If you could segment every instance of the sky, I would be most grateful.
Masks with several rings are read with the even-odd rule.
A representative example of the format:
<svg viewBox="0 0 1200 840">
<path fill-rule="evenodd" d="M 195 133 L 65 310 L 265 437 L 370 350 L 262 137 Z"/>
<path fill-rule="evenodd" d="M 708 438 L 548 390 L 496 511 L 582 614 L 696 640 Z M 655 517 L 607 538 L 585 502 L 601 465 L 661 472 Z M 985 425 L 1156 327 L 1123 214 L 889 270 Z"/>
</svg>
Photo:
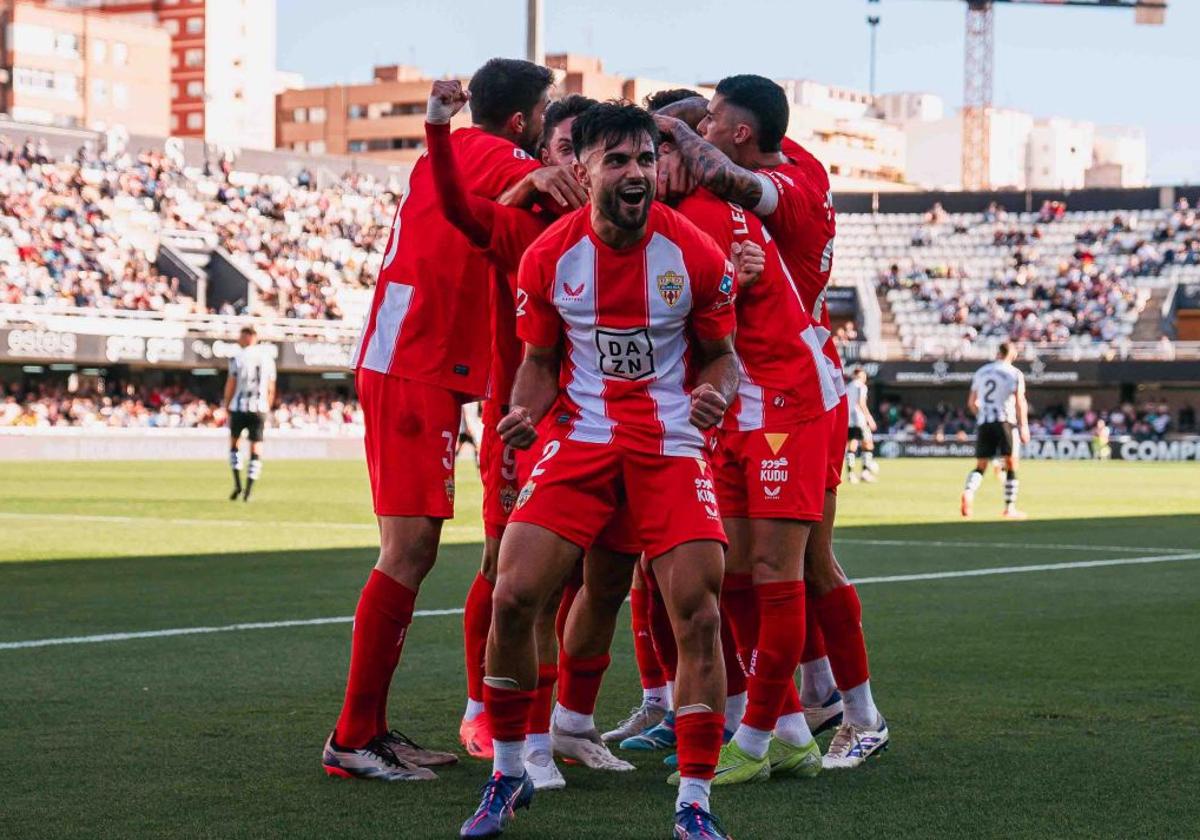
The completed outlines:
<svg viewBox="0 0 1200 840">
<path fill-rule="evenodd" d="M 752 72 L 776 78 L 804 78 L 866 90 L 869 78 L 868 12 L 880 15 L 878 85 L 880 92 L 925 91 L 940 94 L 952 110 L 962 103 L 964 4 L 950 0 L 886 0 L 870 5 L 858 0 L 545 0 L 545 44 L 548 52 L 571 52 L 600 56 L 608 73 L 690 83 L 711 81 L 732 73 Z M 1170 0 L 1166 26 L 1134 26 L 1132 12 L 1104 9 L 997 6 L 995 104 L 1045 116 L 1062 116 L 1109 125 L 1135 125 L 1148 131 L 1151 182 L 1158 184 L 1200 183 L 1200 0 Z M 524 57 L 525 0 L 279 0 L 278 67 L 302 73 L 307 84 L 369 81 L 374 64 L 412 63 L 434 76 L 469 73 L 493 55 Z"/>
</svg>

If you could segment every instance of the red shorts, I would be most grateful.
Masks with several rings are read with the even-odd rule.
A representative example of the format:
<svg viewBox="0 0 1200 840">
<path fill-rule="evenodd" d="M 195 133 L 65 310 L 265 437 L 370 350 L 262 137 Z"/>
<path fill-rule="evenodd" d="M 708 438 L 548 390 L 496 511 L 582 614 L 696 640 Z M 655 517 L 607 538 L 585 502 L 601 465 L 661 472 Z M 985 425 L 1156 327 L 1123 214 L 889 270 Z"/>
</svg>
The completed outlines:
<svg viewBox="0 0 1200 840">
<path fill-rule="evenodd" d="M 381 516 L 422 516 L 444 519 L 453 517 L 455 452 L 461 420 L 461 395 L 440 387 L 360 368 L 356 375 L 356 386 L 365 421 L 365 449 L 375 513 Z"/>
<path fill-rule="evenodd" d="M 722 514 L 727 517 L 798 520 L 816 522 L 822 519 L 827 473 L 827 462 L 833 414 L 829 412 L 810 420 L 771 430 L 741 431 L 722 431 L 718 453 L 714 459 L 717 491 Z"/>
<path fill-rule="evenodd" d="M 676 457 L 632 451 L 606 445 L 579 442 L 555 436 L 545 442 L 519 495 L 510 521 L 540 525 L 585 550 L 594 543 L 632 553 L 641 548 L 651 560 L 688 541 L 711 540 L 727 544 L 714 489 L 711 469 L 705 457 Z M 627 505 L 631 528 L 616 523 L 608 528 L 621 506 Z"/>
<path fill-rule="evenodd" d="M 829 448 L 827 476 L 825 488 L 827 492 L 835 492 L 842 480 L 842 467 L 845 457 L 849 428 L 849 413 L 848 398 L 844 395 L 838 404 L 827 416 L 832 417 L 833 423 L 829 439 Z"/>
<path fill-rule="evenodd" d="M 481 416 L 483 427 L 479 458 L 483 492 L 482 514 L 485 533 L 488 537 L 500 539 L 514 507 L 519 490 L 516 451 L 501 441 L 496 428 L 503 416 L 503 408 L 497 401 L 488 400 L 483 402 Z"/>
</svg>

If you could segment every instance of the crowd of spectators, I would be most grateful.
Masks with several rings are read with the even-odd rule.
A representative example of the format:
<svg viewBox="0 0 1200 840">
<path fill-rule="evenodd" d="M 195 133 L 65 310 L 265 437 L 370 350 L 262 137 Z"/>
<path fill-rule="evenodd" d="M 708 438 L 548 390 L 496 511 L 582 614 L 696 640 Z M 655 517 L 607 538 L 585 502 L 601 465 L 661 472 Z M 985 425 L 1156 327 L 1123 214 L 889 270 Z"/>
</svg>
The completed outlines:
<svg viewBox="0 0 1200 840">
<path fill-rule="evenodd" d="M 119 171 L 85 166 L 82 157 L 74 161 L 54 161 L 45 146 L 28 141 L 18 147 L 0 135 L 0 303 L 25 304 L 53 303 L 102 309 L 161 310 L 172 304 L 191 310 L 195 302 L 181 293 L 176 281 L 160 274 L 146 254 L 124 244 L 110 212 L 113 197 L 123 190 L 125 176 Z"/>
<path fill-rule="evenodd" d="M 0 427 L 181 428 L 215 428 L 227 425 L 227 413 L 219 400 L 209 400 L 179 385 L 136 385 L 129 383 L 43 383 L 26 386 L 0 386 Z M 354 398 L 332 391 L 312 391 L 281 394 L 270 416 L 271 427 L 327 431 L 362 425 L 361 407 Z"/>
<path fill-rule="evenodd" d="M 339 290 L 372 285 L 394 212 L 397 187 L 362 173 L 350 173 L 337 182 L 322 186 L 310 170 L 301 170 L 293 179 L 239 172 L 228 157 L 189 169 L 178 154 L 159 151 L 106 155 L 85 144 L 71 160 L 54 160 L 45 142 L 16 145 L 0 135 L 0 240 L 12 241 L 9 249 L 0 244 L 0 303 L 61 303 L 87 307 L 160 310 L 172 304 L 195 310 L 196 302 L 182 294 L 177 282 L 158 273 L 152 256 L 129 245 L 114 221 L 114 206 L 120 201 L 158 217 L 158 231 L 182 230 L 209 233 L 252 276 L 258 292 L 225 311 L 311 319 L 342 319 L 338 296 Z"/>
<path fill-rule="evenodd" d="M 1182 200 L 1171 217 L 1153 227 L 1133 225 L 1123 214 L 1115 214 L 1109 223 L 1088 228 L 1075 235 L 1073 249 L 1043 249 L 1044 230 L 1068 217 L 1063 202 L 1046 202 L 1033 223 L 1015 220 L 1000 206 L 992 204 L 978 223 L 988 228 L 991 244 L 1009 251 L 1001 266 L 980 269 L 981 262 L 971 258 L 921 257 L 922 249 L 936 242 L 953 242 L 954 237 L 971 233 L 973 228 L 960 217 L 952 217 L 936 204 L 912 239 L 914 254 L 910 265 L 892 264 L 878 280 L 884 289 L 905 289 L 928 309 L 935 311 L 941 324 L 959 326 L 965 343 L 981 339 L 1012 339 L 1028 345 L 1060 345 L 1075 337 L 1102 343 L 1114 342 L 1134 322 L 1150 294 L 1137 286 L 1139 278 L 1158 275 L 1168 265 L 1200 265 L 1200 229 L 1195 210 Z"/>
<path fill-rule="evenodd" d="M 1195 408 L 1186 405 L 1174 413 L 1168 403 L 1148 402 L 1137 406 L 1129 402 L 1107 410 L 1070 411 L 1059 405 L 1041 411 L 1031 409 L 1030 425 L 1031 435 L 1035 437 L 1065 437 L 1092 438 L 1099 428 L 1114 436 L 1129 436 L 1137 440 L 1155 440 L 1173 432 L 1192 433 L 1197 431 Z M 883 399 L 878 405 L 876 416 L 879 434 L 891 434 L 913 439 L 953 440 L 966 438 L 975 433 L 975 422 L 963 405 L 940 402 L 928 409 L 897 400 Z"/>
</svg>

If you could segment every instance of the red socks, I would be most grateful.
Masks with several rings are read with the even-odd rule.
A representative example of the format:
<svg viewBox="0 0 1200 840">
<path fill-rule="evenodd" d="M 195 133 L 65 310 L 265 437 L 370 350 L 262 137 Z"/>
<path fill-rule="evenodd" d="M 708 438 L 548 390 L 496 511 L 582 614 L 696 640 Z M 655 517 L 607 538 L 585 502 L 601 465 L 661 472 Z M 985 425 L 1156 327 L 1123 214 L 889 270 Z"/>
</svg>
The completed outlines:
<svg viewBox="0 0 1200 840">
<path fill-rule="evenodd" d="M 667 680 L 674 682 L 677 668 L 678 654 L 672 626 L 663 598 L 651 574 L 647 574 L 646 579 L 648 595 L 650 599 L 649 616 L 651 635 L 658 658 Z"/>
<path fill-rule="evenodd" d="M 492 616 L 492 597 L 495 585 L 481 574 L 477 575 L 468 592 L 464 610 L 464 646 L 468 699 L 482 702 L 483 692 L 484 664 L 487 640 Z"/>
<path fill-rule="evenodd" d="M 533 703 L 529 713 L 527 734 L 543 734 L 549 732 L 553 702 L 554 689 L 559 671 L 557 665 L 549 663 L 539 663 L 537 686 Z"/>
<path fill-rule="evenodd" d="M 844 691 L 860 685 L 869 679 L 868 661 L 861 621 L 861 605 L 855 588 L 851 583 L 831 591 L 813 602 L 824 637 L 831 668 L 840 690 Z"/>
<path fill-rule="evenodd" d="M 412 619 L 416 593 L 378 570 L 373 570 L 361 594 L 356 610 L 352 638 L 351 658 L 344 703 L 335 730 L 335 741 L 340 745 L 354 748 L 361 747 L 386 730 L 386 708 L 388 691 L 393 674 L 398 664 L 407 629 Z"/>
<path fill-rule="evenodd" d="M 806 592 L 806 626 L 805 645 L 801 660 L 802 663 L 811 662 L 826 656 L 827 652 L 824 637 L 820 627 L 814 595 Z"/>
<path fill-rule="evenodd" d="M 751 574 L 725 574 L 721 596 L 722 620 L 728 620 L 739 650 L 745 669 L 749 667 L 750 657 L 757 642 L 759 630 L 758 605 Z"/>
<path fill-rule="evenodd" d="M 493 740 L 505 742 L 524 741 L 530 718 L 530 711 L 535 699 L 536 692 L 504 688 L 495 688 L 485 683 L 483 690 L 485 709 L 489 719 Z"/>
<path fill-rule="evenodd" d="M 675 721 L 675 730 L 677 742 L 678 769 L 681 777 L 705 780 L 713 778 L 723 739 L 725 721 L 723 714 L 712 712 L 695 712 L 678 716 Z"/>
<path fill-rule="evenodd" d="M 654 647 L 650 626 L 650 604 L 652 597 L 646 589 L 635 588 L 630 591 L 632 617 L 631 622 L 635 656 L 643 689 L 652 689 L 664 686 L 667 678 Z"/>
<path fill-rule="evenodd" d="M 610 656 L 606 654 L 598 656 L 577 658 L 569 655 L 565 650 L 560 650 L 559 669 L 560 682 L 558 702 L 565 708 L 582 715 L 593 715 L 604 674 L 610 663 Z"/>
<path fill-rule="evenodd" d="M 721 636 L 722 652 L 726 669 L 727 685 L 726 696 L 735 696 L 747 691 L 747 678 L 732 628 L 729 620 L 724 609 L 722 609 Z"/>
<path fill-rule="evenodd" d="M 795 690 L 794 677 L 804 647 L 804 584 L 802 580 L 755 585 L 760 620 L 758 641 L 750 666 L 747 709 L 743 720 L 743 724 L 768 733 L 774 729 L 788 689 Z"/>
</svg>

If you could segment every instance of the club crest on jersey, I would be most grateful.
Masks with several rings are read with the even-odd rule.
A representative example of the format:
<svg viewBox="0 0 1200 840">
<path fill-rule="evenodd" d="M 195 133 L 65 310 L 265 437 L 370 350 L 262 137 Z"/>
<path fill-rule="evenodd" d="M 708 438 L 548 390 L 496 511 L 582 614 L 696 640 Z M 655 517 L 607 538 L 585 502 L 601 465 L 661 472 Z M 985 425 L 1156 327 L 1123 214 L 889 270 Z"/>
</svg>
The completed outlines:
<svg viewBox="0 0 1200 840">
<path fill-rule="evenodd" d="M 536 488 L 536 484 L 531 481 L 524 486 L 517 497 L 516 502 L 516 509 L 521 509 L 527 502 L 532 495 Z"/>
<path fill-rule="evenodd" d="M 501 489 L 499 497 L 502 510 L 506 514 L 510 514 L 513 510 L 518 498 L 518 493 L 511 487 L 507 486 Z"/>
<path fill-rule="evenodd" d="M 657 276 L 657 286 L 661 297 L 668 306 L 673 307 L 677 304 L 682 295 L 684 280 L 684 276 L 672 270 L 669 270 Z"/>
</svg>

